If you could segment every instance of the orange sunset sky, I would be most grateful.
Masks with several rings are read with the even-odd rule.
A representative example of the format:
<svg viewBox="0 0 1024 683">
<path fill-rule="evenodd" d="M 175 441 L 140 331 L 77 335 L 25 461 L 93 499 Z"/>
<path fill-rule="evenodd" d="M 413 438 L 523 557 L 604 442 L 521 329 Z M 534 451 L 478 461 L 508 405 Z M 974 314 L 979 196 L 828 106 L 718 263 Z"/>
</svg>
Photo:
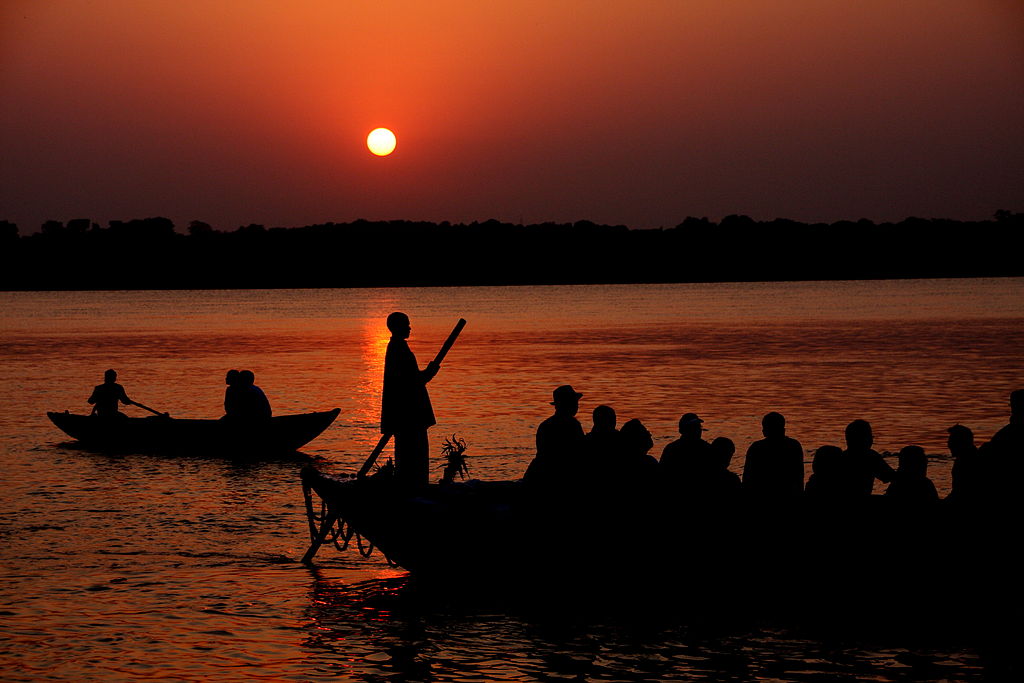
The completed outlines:
<svg viewBox="0 0 1024 683">
<path fill-rule="evenodd" d="M 592 221 L 642 227 L 673 226 L 690 214 L 718 219 L 732 213 L 810 221 L 848 219 L 898 220 L 908 216 L 980 219 L 1001 208 L 1024 211 L 1024 3 L 1017 0 L 856 0 L 410 1 L 0 0 L 0 218 L 16 222 L 24 235 L 48 219 L 91 218 L 99 222 L 164 214 L 182 227 L 197 218 L 229 231 L 248 222 L 287 226 L 365 219 L 551 221 Z M 365 135 L 376 126 L 390 127 L 399 136 L 396 153 L 380 159 L 366 151 Z"/>
</svg>

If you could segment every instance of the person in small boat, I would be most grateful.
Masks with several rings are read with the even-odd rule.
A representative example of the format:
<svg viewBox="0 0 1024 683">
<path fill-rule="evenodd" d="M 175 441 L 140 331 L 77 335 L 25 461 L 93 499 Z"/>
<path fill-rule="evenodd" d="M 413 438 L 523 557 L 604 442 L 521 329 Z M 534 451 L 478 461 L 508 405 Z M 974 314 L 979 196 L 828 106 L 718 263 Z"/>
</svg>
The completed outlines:
<svg viewBox="0 0 1024 683">
<path fill-rule="evenodd" d="M 263 390 L 255 384 L 255 377 L 253 372 L 249 370 L 241 370 L 238 374 L 238 381 L 241 409 L 240 416 L 247 420 L 268 420 L 272 415 L 272 410 L 269 402 Z"/>
<path fill-rule="evenodd" d="M 93 406 L 91 414 L 100 417 L 126 417 L 118 410 L 118 404 L 131 405 L 137 405 L 127 396 L 123 386 L 116 382 L 117 376 L 116 370 L 109 369 L 104 372 L 104 382 L 95 387 L 87 402 Z"/>
<path fill-rule="evenodd" d="M 728 469 L 736 450 L 734 442 L 726 437 L 717 437 L 709 444 L 714 463 L 709 480 L 708 494 L 718 500 L 733 498 L 739 495 L 742 488 L 740 476 Z"/>
<path fill-rule="evenodd" d="M 224 399 L 224 408 L 225 414 L 223 419 L 236 419 L 241 418 L 244 412 L 243 399 L 243 388 L 240 381 L 239 372 L 236 368 L 227 371 L 225 378 L 226 389 Z"/>
<path fill-rule="evenodd" d="M 927 457 L 921 446 L 911 445 L 902 448 L 898 456 L 899 460 L 897 469 L 885 493 L 887 497 L 908 503 L 917 504 L 934 502 L 938 501 L 938 495 L 934 484 L 927 476 Z"/>
<path fill-rule="evenodd" d="M 1024 389 L 1013 391 L 1010 396 L 1010 404 L 1011 412 L 1009 424 L 1001 428 L 991 439 L 978 450 L 986 471 L 986 489 L 991 503 L 996 505 L 1019 504 L 1022 500 L 1018 490 L 1024 478 Z"/>
<path fill-rule="evenodd" d="M 561 385 L 553 391 L 551 404 L 555 410 L 554 414 L 546 419 L 539 425 L 536 435 L 536 456 L 528 467 L 523 479 L 528 485 L 553 486 L 568 484 L 576 476 L 581 452 L 585 446 L 585 436 L 581 425 L 576 418 L 579 408 L 579 401 L 583 394 L 575 391 L 571 385 Z"/>
<path fill-rule="evenodd" d="M 744 490 L 747 494 L 759 499 L 769 499 L 790 498 L 798 496 L 803 492 L 803 450 L 800 442 L 786 435 L 786 418 L 778 412 L 770 412 L 762 417 L 762 431 L 764 438 L 751 444 L 747 451 L 744 464 L 742 482 Z"/>
<path fill-rule="evenodd" d="M 978 449 L 975 444 L 974 435 L 971 429 L 963 425 L 957 424 L 948 429 L 947 445 L 954 462 L 952 468 L 952 485 L 947 500 L 960 504 L 973 505 L 983 501 L 985 488 L 985 473 Z"/>
<path fill-rule="evenodd" d="M 679 438 L 666 446 L 663 450 L 659 463 L 659 478 L 668 489 L 687 495 L 698 491 L 717 467 L 709 443 L 701 438 L 704 430 L 702 426 L 704 421 L 695 413 L 687 413 L 681 416 L 678 425 Z"/>
<path fill-rule="evenodd" d="M 832 500 L 845 497 L 848 493 L 846 482 L 843 471 L 843 450 L 837 446 L 831 445 L 825 445 L 817 448 L 812 461 L 812 473 L 808 479 L 805 489 L 805 496 L 820 500 Z"/>
<path fill-rule="evenodd" d="M 843 454 L 843 469 L 849 491 L 854 496 L 871 496 L 875 478 L 887 484 L 892 481 L 895 473 L 893 469 L 877 451 L 873 450 L 873 433 L 870 423 L 861 419 L 852 421 L 846 428 L 845 433 L 847 448 Z"/>
<path fill-rule="evenodd" d="M 439 371 L 439 366 L 431 360 L 422 371 L 407 341 L 411 333 L 411 321 L 405 313 L 393 312 L 387 317 L 386 324 L 391 334 L 385 355 L 381 413 L 381 433 L 394 435 L 395 477 L 399 484 L 408 487 L 419 487 L 427 485 L 430 479 L 428 430 L 436 421 L 426 386 Z"/>
</svg>

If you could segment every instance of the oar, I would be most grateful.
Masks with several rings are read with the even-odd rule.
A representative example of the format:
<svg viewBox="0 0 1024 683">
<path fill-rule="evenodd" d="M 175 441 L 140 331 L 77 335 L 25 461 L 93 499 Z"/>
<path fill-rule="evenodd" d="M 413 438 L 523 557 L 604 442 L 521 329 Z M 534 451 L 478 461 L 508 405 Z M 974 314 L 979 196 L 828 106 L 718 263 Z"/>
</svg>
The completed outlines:
<svg viewBox="0 0 1024 683">
<path fill-rule="evenodd" d="M 136 401 L 132 401 L 132 404 L 143 409 L 162 417 L 169 417 L 169 413 L 162 413 Z"/>
<path fill-rule="evenodd" d="M 357 478 L 364 478 L 394 434 L 386 433 L 382 435 L 377 444 L 357 474 Z M 466 324 L 466 320 L 460 318 L 450 334 L 435 357 L 433 361 L 435 365 L 439 366 L 454 344 L 457 338 Z"/>
</svg>

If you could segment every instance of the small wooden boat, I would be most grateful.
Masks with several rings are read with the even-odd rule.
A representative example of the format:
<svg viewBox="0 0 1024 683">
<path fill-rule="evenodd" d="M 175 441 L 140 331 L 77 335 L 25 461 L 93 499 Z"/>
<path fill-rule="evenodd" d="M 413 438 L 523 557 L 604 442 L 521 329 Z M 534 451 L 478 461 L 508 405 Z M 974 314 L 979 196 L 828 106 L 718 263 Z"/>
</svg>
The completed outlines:
<svg viewBox="0 0 1024 683">
<path fill-rule="evenodd" d="M 264 422 L 240 421 L 217 419 L 183 419 L 166 416 L 156 416 L 139 418 L 123 416 L 105 418 L 68 413 L 48 412 L 47 416 L 63 432 L 89 447 L 110 450 L 234 452 L 267 454 L 294 452 L 317 437 L 335 420 L 341 409 L 335 409 L 328 411 L 276 416 Z"/>
</svg>

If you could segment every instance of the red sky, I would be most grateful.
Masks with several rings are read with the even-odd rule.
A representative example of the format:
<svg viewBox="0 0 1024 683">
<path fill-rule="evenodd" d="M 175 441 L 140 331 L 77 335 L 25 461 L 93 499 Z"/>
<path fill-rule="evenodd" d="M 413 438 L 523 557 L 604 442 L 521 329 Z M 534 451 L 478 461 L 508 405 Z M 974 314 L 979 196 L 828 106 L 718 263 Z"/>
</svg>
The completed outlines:
<svg viewBox="0 0 1024 683">
<path fill-rule="evenodd" d="M 228 230 L 253 222 L 274 226 L 366 219 L 556 221 L 588 220 L 639 227 L 674 226 L 689 214 L 717 219 L 731 213 L 812 221 L 847 219 L 899 220 L 907 216 L 979 219 L 1003 208 L 1024 212 L 1024 3 L 1014 0 L 861 0 L 389 1 L 123 0 L 6 0 L 0 4 L 0 218 L 17 222 L 25 234 L 47 219 L 91 218 L 99 222 L 165 214 L 183 227 L 196 218 Z M 398 150 L 385 159 L 366 151 L 365 135 L 376 126 L 390 126 L 398 135 Z"/>
</svg>

